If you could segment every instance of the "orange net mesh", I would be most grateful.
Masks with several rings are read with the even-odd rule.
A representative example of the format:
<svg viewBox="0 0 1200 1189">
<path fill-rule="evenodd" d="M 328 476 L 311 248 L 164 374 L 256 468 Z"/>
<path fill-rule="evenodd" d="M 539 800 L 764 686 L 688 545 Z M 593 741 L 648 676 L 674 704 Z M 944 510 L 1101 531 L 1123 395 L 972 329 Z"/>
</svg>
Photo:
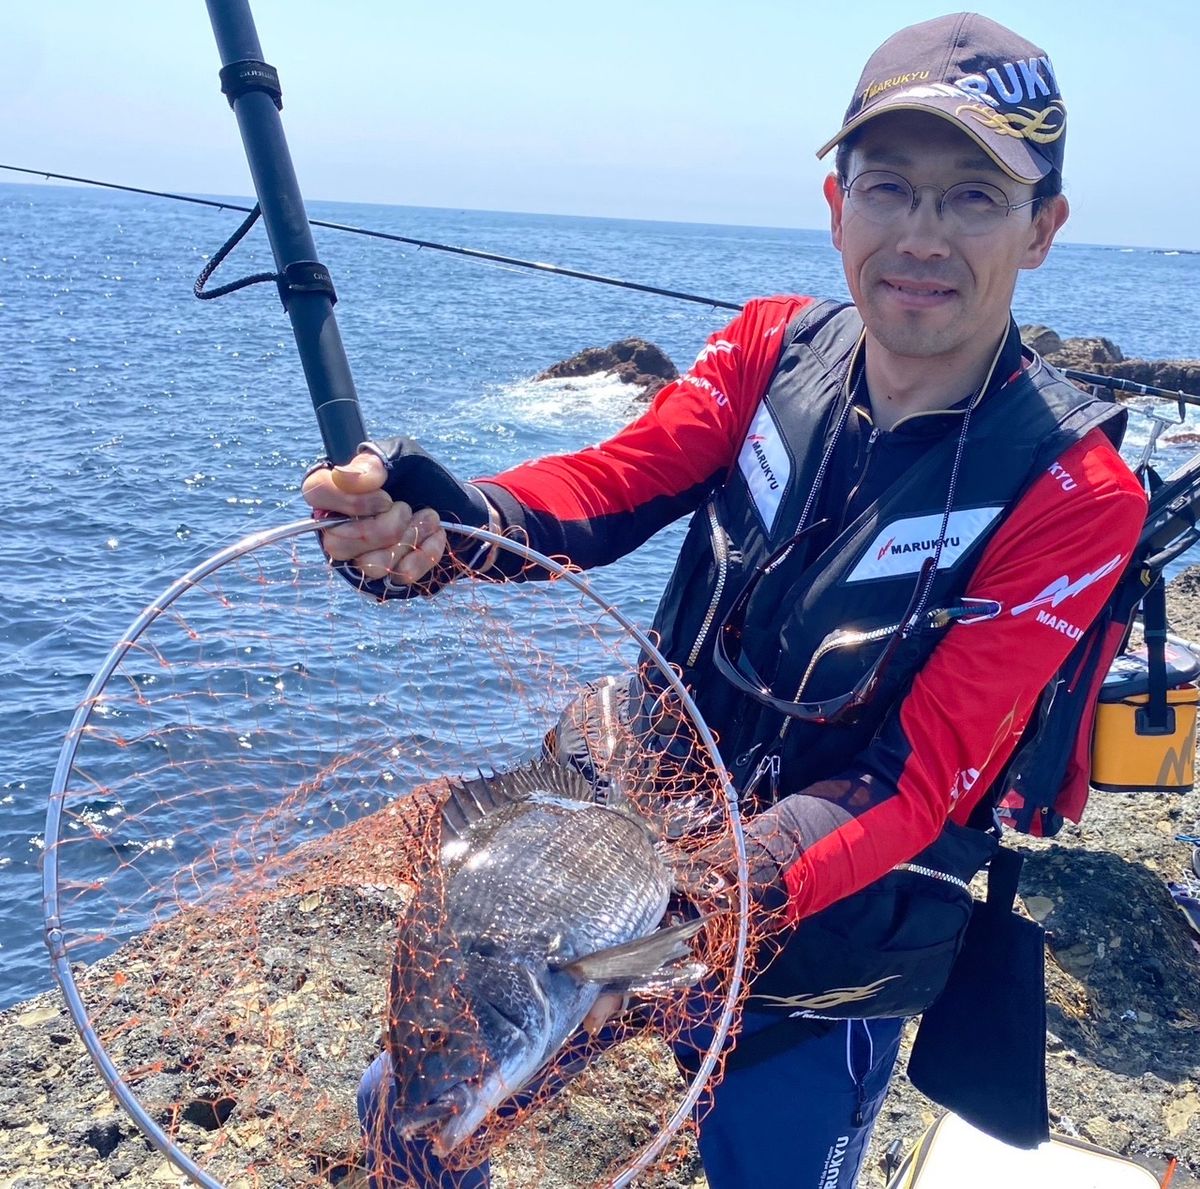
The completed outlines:
<svg viewBox="0 0 1200 1189">
<path fill-rule="evenodd" d="M 618 783 L 654 838 L 654 856 L 674 880 L 684 858 L 732 831 L 721 780 L 686 715 L 671 718 L 671 760 L 663 760 L 663 721 L 639 734 L 618 716 L 576 712 L 564 735 L 560 717 L 585 685 L 616 674 L 618 690 L 642 662 L 634 639 L 600 608 L 563 580 L 512 585 L 459 581 L 430 598 L 377 605 L 329 574 L 308 533 L 235 556 L 144 623 L 93 700 L 63 783 L 57 835 L 46 839 L 63 945 L 87 1021 L 126 1086 L 176 1151 L 224 1186 L 451 1184 L 488 1158 L 498 1185 L 601 1185 L 625 1177 L 652 1140 L 666 1132 L 731 1000 L 739 924 L 724 892 L 672 892 L 660 920 L 632 936 L 706 917 L 666 973 L 648 985 L 593 1039 L 575 1029 L 528 1085 L 446 1153 L 441 1182 L 423 1131 L 402 1143 L 404 1163 L 395 1163 L 397 1104 L 371 1098 L 363 1130 L 355 1107 L 359 1079 L 391 1042 L 401 1063 L 467 1034 L 471 1086 L 498 1068 L 467 976 L 430 981 L 437 962 L 464 939 L 448 931 L 442 807 L 451 787 L 488 772 L 527 768 L 550 740 L 586 750 L 606 802 Z M 687 1126 L 638 1175 L 645 1184 L 689 1183 L 699 1168 Z M 596 885 L 590 876 L 561 895 L 573 907 Z"/>
</svg>

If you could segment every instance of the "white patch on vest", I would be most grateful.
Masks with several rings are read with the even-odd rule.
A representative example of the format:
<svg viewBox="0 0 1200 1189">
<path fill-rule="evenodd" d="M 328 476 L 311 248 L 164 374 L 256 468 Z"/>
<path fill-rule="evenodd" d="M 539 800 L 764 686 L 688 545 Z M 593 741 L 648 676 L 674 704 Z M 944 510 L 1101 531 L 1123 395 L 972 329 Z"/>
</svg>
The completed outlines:
<svg viewBox="0 0 1200 1189">
<path fill-rule="evenodd" d="M 739 466 L 748 486 L 753 501 L 769 534 L 772 530 L 791 474 L 791 461 L 768 406 L 765 401 L 760 405 L 750 426 L 739 456 Z"/>
<path fill-rule="evenodd" d="M 845 580 L 850 583 L 917 573 L 926 559 L 934 554 L 943 518 L 942 512 L 895 521 L 880 530 Z M 950 514 L 938 566 L 941 571 L 952 567 L 1003 511 L 1002 507 L 984 507 L 954 511 Z"/>
</svg>

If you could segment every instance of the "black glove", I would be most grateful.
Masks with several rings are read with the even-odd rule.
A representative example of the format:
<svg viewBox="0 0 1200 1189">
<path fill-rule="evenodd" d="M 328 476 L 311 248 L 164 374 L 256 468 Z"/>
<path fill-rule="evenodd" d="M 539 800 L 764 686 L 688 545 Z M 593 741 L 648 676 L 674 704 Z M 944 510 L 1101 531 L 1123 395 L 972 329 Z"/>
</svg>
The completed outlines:
<svg viewBox="0 0 1200 1189">
<path fill-rule="evenodd" d="M 789 896 L 783 875 L 813 843 L 850 819 L 848 812 L 833 801 L 801 792 L 787 796 L 746 821 L 743 827 L 749 876 L 748 891 L 753 903 L 772 917 L 786 910 Z M 731 837 L 724 837 L 698 851 L 689 865 L 693 870 L 706 868 L 735 883 L 737 876 L 736 855 Z"/>
<path fill-rule="evenodd" d="M 401 436 L 361 444 L 360 451 L 374 454 L 384 465 L 386 473 L 383 489 L 394 501 L 407 503 L 414 512 L 427 508 L 434 509 L 442 521 L 503 532 L 503 522 L 482 492 L 472 485 L 461 481 L 428 454 L 411 438 Z M 336 571 L 359 590 L 381 600 L 404 599 L 432 594 L 465 570 L 481 574 L 494 562 L 497 550 L 491 544 L 448 531 L 447 555 L 418 583 L 397 583 L 388 578 L 368 579 L 349 561 L 331 561 Z"/>
<path fill-rule="evenodd" d="M 401 436 L 362 444 L 360 450 L 375 454 L 383 463 L 387 472 L 383 488 L 394 501 L 407 503 L 415 512 L 424 508 L 434 509 L 442 520 L 474 527 L 487 527 L 490 519 L 489 504 L 478 489 L 457 479 L 411 438 Z M 478 546 L 468 538 L 459 537 L 458 553 L 469 556 Z"/>
</svg>

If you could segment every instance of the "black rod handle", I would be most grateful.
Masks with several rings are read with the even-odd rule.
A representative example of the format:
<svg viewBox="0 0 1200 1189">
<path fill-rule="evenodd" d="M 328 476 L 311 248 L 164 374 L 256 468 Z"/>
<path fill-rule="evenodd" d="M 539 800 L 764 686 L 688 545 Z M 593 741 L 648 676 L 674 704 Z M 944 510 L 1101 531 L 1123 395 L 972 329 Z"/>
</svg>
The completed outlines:
<svg viewBox="0 0 1200 1189">
<path fill-rule="evenodd" d="M 299 262 L 320 264 L 275 99 L 268 90 L 244 90 L 231 99 L 278 273 Z M 328 291 L 291 290 L 287 310 L 326 452 L 334 463 L 348 462 L 367 435 L 350 369 L 333 310 L 333 298 Z M 205 0 L 223 66 L 264 60 L 248 0 Z"/>
</svg>

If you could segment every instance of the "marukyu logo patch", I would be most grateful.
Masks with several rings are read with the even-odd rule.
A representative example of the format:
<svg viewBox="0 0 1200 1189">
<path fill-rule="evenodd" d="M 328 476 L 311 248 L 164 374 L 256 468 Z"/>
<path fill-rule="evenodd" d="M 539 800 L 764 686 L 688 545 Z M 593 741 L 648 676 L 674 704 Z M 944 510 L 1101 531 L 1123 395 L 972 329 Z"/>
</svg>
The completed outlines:
<svg viewBox="0 0 1200 1189">
<path fill-rule="evenodd" d="M 752 422 L 739 455 L 739 467 L 745 479 L 755 506 L 768 532 L 773 529 L 792 470 L 791 461 L 768 405 L 764 401 L 759 407 Z"/>
<path fill-rule="evenodd" d="M 938 534 L 943 522 L 943 513 L 934 514 L 895 521 L 881 529 L 859 559 L 845 581 L 849 583 L 873 580 L 918 573 L 926 558 L 933 556 L 939 542 Z M 945 533 L 941 537 L 941 553 L 938 565 L 939 571 L 951 568 L 992 524 L 1002 512 L 1002 507 L 983 507 L 955 511 L 950 514 Z"/>
<path fill-rule="evenodd" d="M 1118 554 L 1095 570 L 1084 574 L 1073 580 L 1065 574 L 1056 579 L 1031 600 L 1011 608 L 1011 615 L 1018 616 L 1032 609 L 1046 607 L 1056 609 L 1065 601 L 1075 597 L 1095 583 L 1117 570 L 1125 560 L 1124 555 Z M 1061 621 L 1053 616 L 1045 616 L 1039 612 L 1038 620 L 1058 630 Z"/>
</svg>

